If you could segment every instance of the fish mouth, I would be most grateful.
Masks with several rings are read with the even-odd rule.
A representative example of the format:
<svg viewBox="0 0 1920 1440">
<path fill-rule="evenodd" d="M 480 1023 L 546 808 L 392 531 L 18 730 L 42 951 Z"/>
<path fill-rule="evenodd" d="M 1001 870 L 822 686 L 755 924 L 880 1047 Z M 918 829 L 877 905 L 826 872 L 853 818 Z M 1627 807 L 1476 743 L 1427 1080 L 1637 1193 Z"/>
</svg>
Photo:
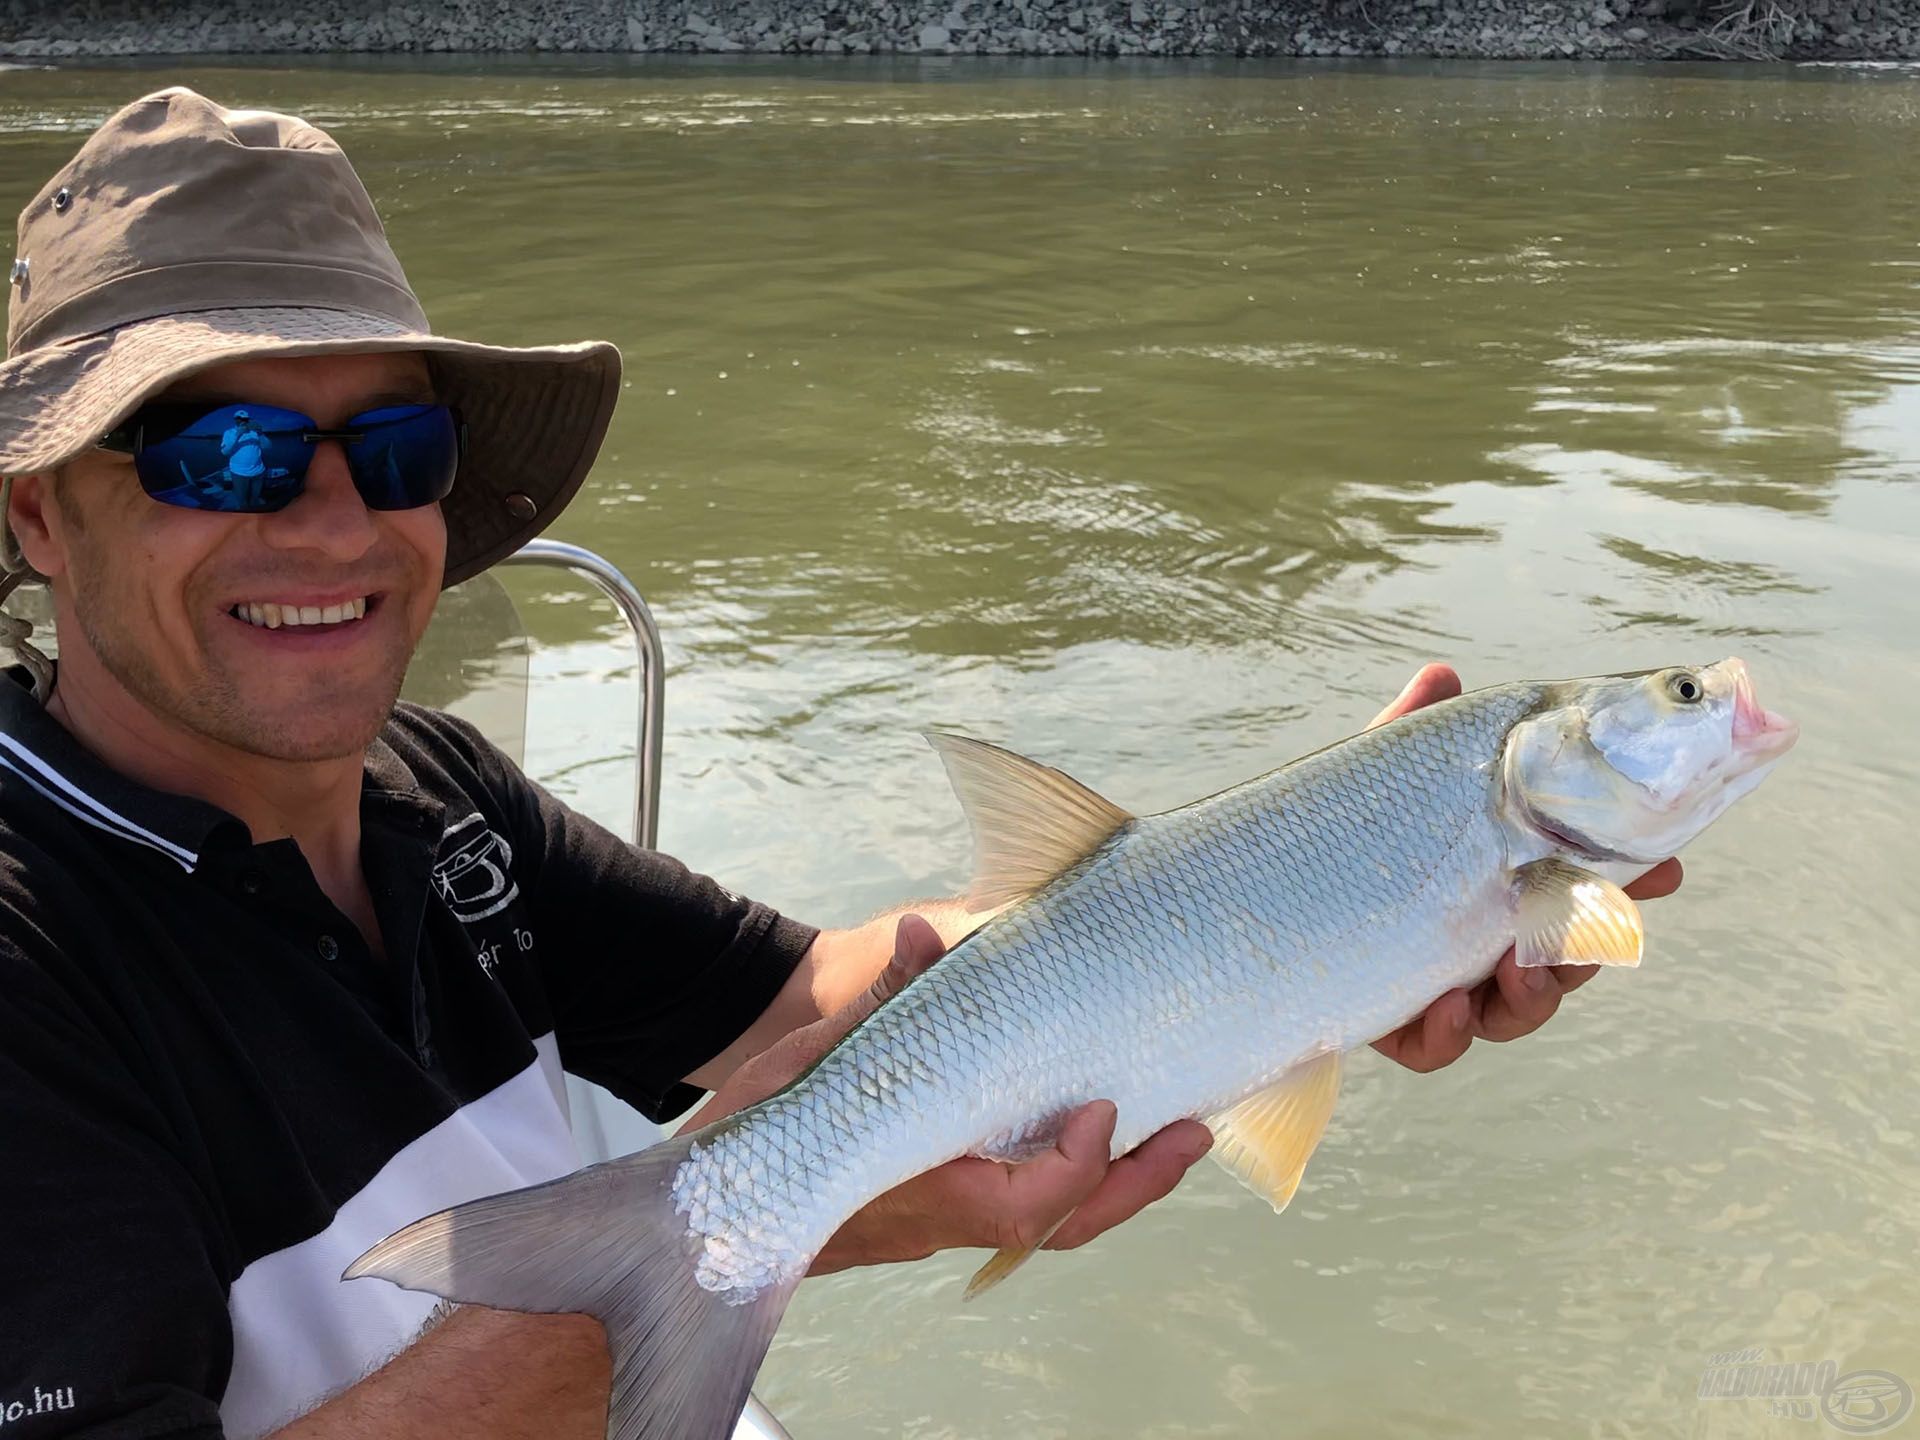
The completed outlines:
<svg viewBox="0 0 1920 1440">
<path fill-rule="evenodd" d="M 1731 738 L 1735 752 L 1743 758 L 1756 762 L 1774 759 L 1786 752 L 1798 739 L 1799 727 L 1796 722 L 1764 707 L 1758 701 L 1750 674 L 1744 661 L 1734 656 L 1723 662 L 1722 667 L 1732 682 L 1734 698 Z"/>
</svg>

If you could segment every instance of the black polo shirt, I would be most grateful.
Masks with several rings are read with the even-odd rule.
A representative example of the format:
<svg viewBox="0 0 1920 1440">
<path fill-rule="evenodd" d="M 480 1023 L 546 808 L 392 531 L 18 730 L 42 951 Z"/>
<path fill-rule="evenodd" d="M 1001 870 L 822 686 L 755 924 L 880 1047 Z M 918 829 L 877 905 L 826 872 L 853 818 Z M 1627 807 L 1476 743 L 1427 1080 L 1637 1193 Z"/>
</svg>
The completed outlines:
<svg viewBox="0 0 1920 1440">
<path fill-rule="evenodd" d="M 435 1301 L 379 1281 L 340 1282 L 343 1266 L 394 1228 L 448 1204 L 555 1177 L 576 1167 L 562 1067 L 665 1119 L 699 1094 L 680 1082 L 759 1017 L 815 933 L 613 835 L 553 800 L 465 722 L 403 704 L 367 754 L 361 804 L 363 860 L 387 954 L 381 961 L 320 889 L 291 839 L 256 845 L 242 822 L 209 804 L 144 788 L 109 769 L 39 708 L 14 675 L 0 679 L 0 1437 L 263 1435 L 361 1377 L 411 1340 Z"/>
</svg>

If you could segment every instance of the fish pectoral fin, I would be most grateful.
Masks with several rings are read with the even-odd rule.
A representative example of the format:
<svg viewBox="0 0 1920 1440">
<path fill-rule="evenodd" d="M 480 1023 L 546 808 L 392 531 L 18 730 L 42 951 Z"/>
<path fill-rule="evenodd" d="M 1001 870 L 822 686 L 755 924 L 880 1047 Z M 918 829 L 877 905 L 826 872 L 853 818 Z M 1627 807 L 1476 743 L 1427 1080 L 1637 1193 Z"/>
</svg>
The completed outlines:
<svg viewBox="0 0 1920 1440">
<path fill-rule="evenodd" d="M 1522 866 L 1515 875 L 1518 897 L 1515 948 L 1517 962 L 1521 967 L 1579 964 L 1638 966 L 1643 953 L 1644 933 L 1638 906 L 1617 884 L 1555 856 Z"/>
<path fill-rule="evenodd" d="M 1341 1052 L 1329 1051 L 1289 1070 L 1279 1081 L 1206 1121 L 1215 1136 L 1210 1155 L 1244 1184 L 1270 1202 L 1277 1214 L 1284 1210 L 1297 1189 L 1307 1163 L 1322 1138 L 1337 1099 L 1341 1070 Z"/>
<path fill-rule="evenodd" d="M 975 853 L 974 876 L 965 901 L 971 911 L 990 912 L 1031 895 L 1087 857 L 1133 817 L 1066 774 L 991 744 L 962 736 L 929 732 L 925 737 L 940 757 L 972 829 Z"/>
<path fill-rule="evenodd" d="M 962 1297 L 963 1302 L 970 1301 L 997 1285 L 1019 1268 L 1060 1229 L 1073 1212 L 1057 1220 L 1033 1245 L 1001 1248 L 970 1278 Z"/>
</svg>

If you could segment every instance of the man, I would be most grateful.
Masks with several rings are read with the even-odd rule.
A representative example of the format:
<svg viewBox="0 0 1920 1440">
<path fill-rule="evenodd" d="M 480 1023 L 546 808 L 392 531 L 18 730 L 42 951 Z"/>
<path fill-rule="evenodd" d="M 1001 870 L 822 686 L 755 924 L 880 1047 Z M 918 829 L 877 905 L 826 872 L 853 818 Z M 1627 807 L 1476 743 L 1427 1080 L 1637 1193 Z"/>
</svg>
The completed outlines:
<svg viewBox="0 0 1920 1440">
<path fill-rule="evenodd" d="M 968 926 L 957 904 L 820 933 L 614 839 L 534 786 L 466 724 L 394 701 L 439 591 L 511 552 L 545 527 L 586 477 L 618 392 L 618 352 L 598 342 L 514 351 L 432 335 L 347 160 L 324 134 L 289 116 L 231 110 L 179 88 L 142 99 L 109 119 L 22 212 L 0 405 L 5 568 L 51 585 L 58 671 L 35 654 L 0 684 L 0 1037 L 0 1396 L 9 1436 L 587 1436 L 601 1433 L 608 1363 L 596 1321 L 462 1309 L 434 1324 L 429 1297 L 337 1279 L 344 1264 L 398 1225 L 454 1202 L 559 1176 L 575 1165 L 561 1085 L 563 1065 L 663 1119 L 717 1087 L 709 1116 L 778 1088 Z M 881 1197 L 837 1236 L 818 1269 L 917 1257 L 951 1245 L 1003 1246 L 1069 1219 L 1053 1243 L 1078 1245 L 1168 1191 L 1208 1142 L 1186 1121 L 1109 1165 L 1112 1107 L 1098 1102 L 1070 1116 L 1053 1151 L 1017 1168 L 960 1160 Z M 1417 1070 L 1450 1062 L 1476 1034 L 1502 1040 L 1536 1027 L 1582 976 L 1516 972 L 1508 962 L 1480 992 L 1449 995 L 1381 1048 Z M 242 412 L 287 442 L 282 484 L 184 492 Z M 1429 666 L 1395 711 L 1453 692 L 1452 672 Z"/>
<path fill-rule="evenodd" d="M 241 482 L 232 488 L 243 505 L 250 507 L 258 505 L 266 471 L 265 455 L 268 441 L 254 425 L 247 410 L 241 409 L 234 412 L 232 425 L 223 432 L 220 443 L 220 454 L 226 459 L 225 476 Z"/>
</svg>

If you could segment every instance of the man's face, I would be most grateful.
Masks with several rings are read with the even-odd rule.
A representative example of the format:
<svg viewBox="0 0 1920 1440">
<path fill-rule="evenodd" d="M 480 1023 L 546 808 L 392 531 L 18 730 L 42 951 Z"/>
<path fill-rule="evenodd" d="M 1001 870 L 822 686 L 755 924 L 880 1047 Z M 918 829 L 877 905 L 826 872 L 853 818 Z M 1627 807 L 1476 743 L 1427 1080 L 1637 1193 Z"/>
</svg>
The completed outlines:
<svg viewBox="0 0 1920 1440">
<path fill-rule="evenodd" d="M 397 698 L 412 653 L 431 616 L 444 572 L 446 532 L 439 504 L 403 511 L 369 511 L 352 484 L 340 444 L 320 443 L 298 498 L 277 513 L 236 515 L 183 509 L 155 501 L 142 492 L 129 457 L 95 450 L 64 468 L 51 490 L 49 526 L 64 572 L 52 577 L 63 648 L 80 638 L 110 677 L 148 710 L 175 727 L 258 756 L 308 762 L 357 754 L 375 737 Z M 271 404 L 306 414 L 327 429 L 376 406 L 434 400 L 427 364 L 418 353 L 252 360 L 208 369 L 166 393 L 166 401 Z M 265 605 L 349 609 L 338 623 L 268 628 L 245 617 Z M 351 618 L 351 603 L 365 599 L 364 618 Z"/>
</svg>

